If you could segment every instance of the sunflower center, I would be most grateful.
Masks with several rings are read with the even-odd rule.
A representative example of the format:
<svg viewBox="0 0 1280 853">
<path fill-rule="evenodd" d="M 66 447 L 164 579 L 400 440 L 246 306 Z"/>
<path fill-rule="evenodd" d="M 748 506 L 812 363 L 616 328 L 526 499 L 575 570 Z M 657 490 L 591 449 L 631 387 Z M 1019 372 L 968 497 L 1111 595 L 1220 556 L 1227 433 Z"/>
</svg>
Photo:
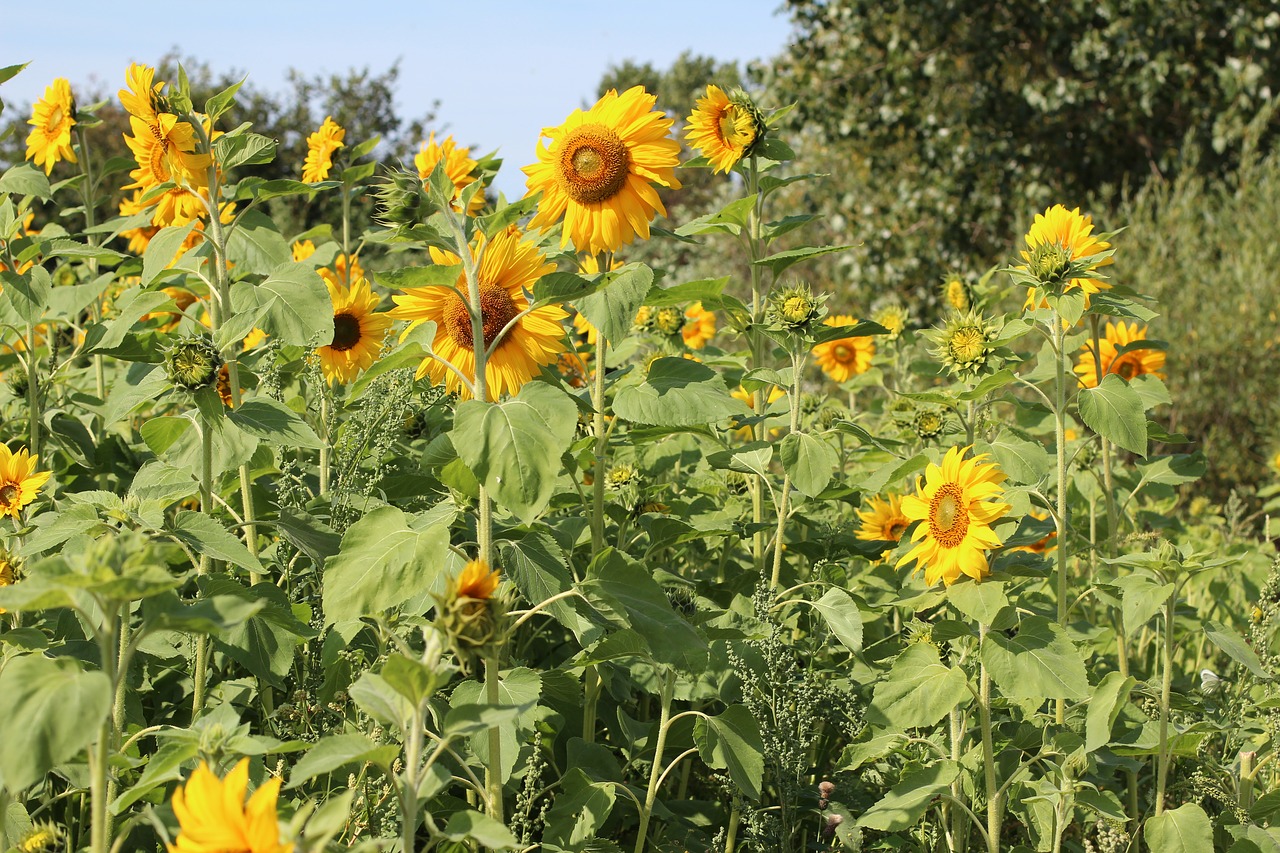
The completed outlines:
<svg viewBox="0 0 1280 853">
<path fill-rule="evenodd" d="M 986 339 L 982 329 L 974 326 L 963 326 L 954 332 L 949 342 L 949 348 L 953 359 L 962 364 L 976 361 L 980 359 L 984 351 Z"/>
<path fill-rule="evenodd" d="M 841 363 L 846 363 L 853 360 L 853 352 L 850 347 L 844 344 L 836 344 L 833 350 L 833 353 L 837 361 Z"/>
<path fill-rule="evenodd" d="M 485 348 L 491 346 L 501 331 L 519 314 L 519 310 L 506 289 L 498 284 L 486 283 L 480 286 L 481 313 Z M 455 294 L 444 309 L 444 329 L 457 345 L 468 351 L 475 351 L 470 314 L 461 297 Z"/>
<path fill-rule="evenodd" d="M 891 540 L 896 541 L 900 539 L 909 523 L 904 520 L 893 520 L 885 529 L 886 537 Z"/>
<path fill-rule="evenodd" d="M 718 121 L 718 129 L 720 137 L 725 144 L 731 147 L 742 145 L 745 141 L 745 135 L 738 133 L 736 121 L 737 113 L 735 108 L 729 107 L 722 112 Z"/>
<path fill-rule="evenodd" d="M 20 488 L 14 483 L 5 483 L 0 489 L 0 506 L 11 507 L 18 503 L 21 493 Z"/>
<path fill-rule="evenodd" d="M 957 483 L 943 483 L 938 489 L 931 502 L 929 517 L 930 535 L 942 546 L 948 548 L 957 547 L 965 538 L 969 522 L 968 512 L 963 504 L 963 491 Z"/>
<path fill-rule="evenodd" d="M 1127 381 L 1132 379 L 1140 372 L 1138 364 L 1134 360 L 1127 357 L 1121 357 L 1112 366 L 1111 372 L 1118 374 Z"/>
<path fill-rule="evenodd" d="M 630 158 L 626 145 L 614 131 L 600 124 L 587 124 L 574 129 L 564 140 L 559 159 L 559 174 L 561 186 L 569 197 L 581 204 L 591 204 L 607 201 L 617 194 L 625 184 L 629 172 Z"/>
<path fill-rule="evenodd" d="M 357 345 L 361 339 L 361 328 L 359 319 L 354 315 L 344 312 L 334 316 L 334 335 L 331 348 L 340 352 L 348 351 Z"/>
</svg>

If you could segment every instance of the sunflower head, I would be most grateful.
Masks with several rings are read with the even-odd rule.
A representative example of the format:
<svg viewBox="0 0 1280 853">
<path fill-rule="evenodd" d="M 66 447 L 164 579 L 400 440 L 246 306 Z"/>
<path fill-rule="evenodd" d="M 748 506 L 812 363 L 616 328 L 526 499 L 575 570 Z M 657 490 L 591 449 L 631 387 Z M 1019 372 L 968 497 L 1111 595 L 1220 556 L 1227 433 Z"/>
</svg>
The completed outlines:
<svg viewBox="0 0 1280 853">
<path fill-rule="evenodd" d="M 427 141 L 422 143 L 421 150 L 414 156 L 414 164 L 422 181 L 427 183 L 437 167 L 441 167 L 449 183 L 447 203 L 457 212 L 461 212 L 460 203 L 463 191 L 477 180 L 475 173 L 479 165 L 477 161 L 469 157 L 470 148 L 459 148 L 452 136 L 447 136 L 438 144 L 433 131 Z M 483 192 L 475 192 L 470 199 L 467 212 L 473 215 L 483 207 L 485 199 Z"/>
<path fill-rule="evenodd" d="M 800 282 L 790 286 L 774 290 L 770 295 L 766 309 L 766 321 L 776 331 L 792 334 L 803 334 L 811 330 L 812 326 L 820 321 L 825 313 L 824 303 L 827 295 L 814 296 L 809 283 Z"/>
<path fill-rule="evenodd" d="M 842 383 L 869 370 L 876 351 L 875 340 L 869 336 L 859 336 L 826 341 L 813 346 L 813 353 L 817 362 L 825 374 L 837 383 Z M 855 325 L 856 319 L 850 315 L 833 315 L 825 318 L 822 324 L 835 327 Z"/>
<path fill-rule="evenodd" d="M 57 853 L 66 849 L 65 840 L 65 832 L 51 821 L 39 821 L 32 824 L 28 830 L 21 836 L 14 848 L 19 853 Z"/>
<path fill-rule="evenodd" d="M 175 387 L 189 391 L 196 391 L 214 384 L 217 380 L 219 370 L 223 363 L 218 349 L 207 336 L 183 337 L 172 343 L 164 353 L 164 367 L 168 378 Z"/>
<path fill-rule="evenodd" d="M 636 315 L 633 325 L 634 329 L 641 332 L 653 330 L 656 318 L 656 311 L 652 308 L 648 306 L 641 306 Z"/>
<path fill-rule="evenodd" d="M 682 332 L 686 319 L 684 313 L 675 307 L 665 306 L 658 309 L 653 316 L 653 329 L 662 336 L 674 338 Z"/>
<path fill-rule="evenodd" d="M 507 629 L 507 604 L 494 595 L 500 584 L 500 572 L 478 559 L 468 562 L 459 575 L 447 584 L 444 596 L 436 596 L 437 603 L 435 625 L 448 640 L 465 672 L 471 671 L 476 661 L 497 650 L 505 640 Z"/>
<path fill-rule="evenodd" d="M 606 476 L 606 488 L 612 491 L 622 491 L 626 489 L 639 486 L 642 480 L 642 476 L 638 468 L 630 463 L 620 462 L 612 466 Z"/>
<path fill-rule="evenodd" d="M 736 89 L 728 94 L 715 85 L 708 85 L 705 96 L 697 100 L 697 105 L 687 120 L 685 135 L 691 146 L 707 158 L 716 173 L 729 171 L 746 156 L 756 149 L 764 138 L 766 126 L 763 114 L 744 90 Z"/>
<path fill-rule="evenodd" d="M 965 574 L 978 581 L 990 573 L 986 552 L 1002 545 L 990 525 L 1005 515 L 1011 507 L 999 500 L 1003 495 L 1001 484 L 1005 478 L 997 465 L 983 462 L 984 455 L 965 459 L 968 448 L 952 447 L 945 455 L 941 465 L 930 463 L 923 477 L 917 479 L 917 494 L 902 498 L 902 511 L 909 521 L 920 521 L 911 537 L 916 546 L 899 560 L 898 566 L 915 561 L 917 570 L 924 569 L 926 585 L 932 586 L 940 580 L 949 586 Z"/>
<path fill-rule="evenodd" d="M 437 209 L 430 199 L 424 183 L 416 174 L 398 170 L 390 170 L 374 192 L 376 207 L 375 219 L 380 223 L 401 233 L 426 221 Z"/>
<path fill-rule="evenodd" d="M 325 279 L 333 307 L 334 336 L 330 344 L 320 347 L 318 351 L 324 376 L 331 383 L 351 383 L 362 370 L 368 369 L 381 354 L 386 334 L 393 321 L 388 313 L 375 313 L 381 298 L 373 293 L 366 279 L 359 277 L 349 288 L 338 281 L 336 275 Z"/>
<path fill-rule="evenodd" d="M 943 302 L 952 309 L 959 312 L 968 311 L 972 305 L 972 296 L 970 288 L 961 275 L 953 272 L 943 277 L 942 290 Z"/>
<path fill-rule="evenodd" d="M 858 539 L 866 541 L 883 541 L 898 542 L 910 523 L 901 508 L 901 496 L 891 493 L 883 497 L 876 495 L 869 499 L 867 509 L 858 511 L 858 516 L 862 523 L 856 535 Z"/>
<path fill-rule="evenodd" d="M 577 250 L 594 254 L 614 251 L 637 237 L 649 238 L 649 223 L 655 214 L 666 214 L 654 186 L 681 187 L 674 171 L 679 159 L 679 143 L 668 135 L 674 120 L 655 108 L 656 98 L 639 85 L 620 94 L 610 89 L 589 111 L 575 110 L 561 126 L 545 128 L 541 134 L 550 144 L 538 143 L 537 162 L 524 168 L 529 195 L 543 194 L 530 228 L 545 230 L 563 219 L 562 248 L 571 241 Z"/>
<path fill-rule="evenodd" d="M 71 144 L 71 132 L 76 123 L 76 107 L 69 83 L 65 78 L 57 78 L 45 91 L 44 97 L 33 104 L 33 117 L 27 122 L 34 127 L 27 138 L 26 158 L 45 170 L 46 174 L 51 173 L 53 166 L 61 160 L 77 163 L 76 155 Z"/>
<path fill-rule="evenodd" d="M 1091 217 L 1081 214 L 1079 208 L 1069 210 L 1059 203 L 1050 207 L 1042 214 L 1037 214 L 1031 227 L 1024 238 L 1027 248 L 1021 252 L 1025 265 L 1019 268 L 1036 291 L 1060 294 L 1072 288 L 1081 288 L 1087 300 L 1089 295 L 1110 286 L 1100 280 L 1095 270 L 1112 262 L 1109 252 L 1112 244 L 1092 234 L 1093 226 Z M 1033 293 L 1028 297 L 1029 307 L 1037 307 L 1041 294 Z"/>
<path fill-rule="evenodd" d="M 330 115 L 326 117 L 320 128 L 307 138 L 308 151 L 304 163 L 302 182 L 311 183 L 326 180 L 333 166 L 333 156 L 337 149 L 344 147 L 345 129 L 338 125 Z"/>
<path fill-rule="evenodd" d="M 1077 362 L 1073 369 L 1084 387 L 1096 387 L 1099 375 L 1116 374 L 1127 382 L 1147 373 L 1163 380 L 1166 354 L 1163 350 L 1146 345 L 1147 327 L 1120 321 L 1106 323 L 1104 335 L 1099 338 L 1095 355 L 1093 339 L 1086 340 L 1078 356 Z"/>
<path fill-rule="evenodd" d="M 280 844 L 277 801 L 281 781 L 278 777 L 267 780 L 246 800 L 250 759 L 244 758 L 221 780 L 203 760 L 184 785 L 178 787 L 173 794 L 172 807 L 181 827 L 175 844 L 167 846 L 169 853 L 214 853 L 218 851 L 244 851 L 248 853 L 292 853 L 293 844 Z"/>
<path fill-rule="evenodd" d="M 885 337 L 890 341 L 896 341 L 906 329 L 909 318 L 909 313 L 905 307 L 895 302 L 890 302 L 874 311 L 871 317 L 872 321 L 885 328 L 888 333 Z"/>
</svg>

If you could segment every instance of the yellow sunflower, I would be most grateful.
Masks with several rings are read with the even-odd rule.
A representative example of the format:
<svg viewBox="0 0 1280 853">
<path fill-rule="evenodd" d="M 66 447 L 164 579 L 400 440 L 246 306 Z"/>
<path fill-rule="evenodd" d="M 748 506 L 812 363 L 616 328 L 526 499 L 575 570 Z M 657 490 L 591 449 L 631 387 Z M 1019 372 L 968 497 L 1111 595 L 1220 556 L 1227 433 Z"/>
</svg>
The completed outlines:
<svg viewBox="0 0 1280 853">
<path fill-rule="evenodd" d="M 167 845 L 169 853 L 288 853 L 293 850 L 293 844 L 280 844 L 277 811 L 277 800 L 281 779 L 273 778 L 262 784 L 245 803 L 248 783 L 249 758 L 244 758 L 221 780 L 202 761 L 185 784 L 174 791 L 171 805 L 181 828 L 175 844 Z"/>
<path fill-rule="evenodd" d="M 839 339 L 818 344 L 813 349 L 814 356 L 824 373 L 838 383 L 842 383 L 854 376 L 864 373 L 869 369 L 876 350 L 874 339 L 868 336 L 859 336 Z M 857 322 L 851 315 L 834 315 L 826 317 L 824 324 L 830 326 L 851 326 Z"/>
<path fill-rule="evenodd" d="M 1092 236 L 1093 226 L 1091 217 L 1080 213 L 1079 208 L 1069 211 L 1059 203 L 1049 208 L 1042 214 L 1037 214 L 1031 227 L 1024 238 L 1028 248 L 1021 253 L 1024 260 L 1031 266 L 1036 255 L 1056 247 L 1067 261 L 1077 260 L 1098 254 L 1110 248 L 1111 244 Z M 1111 287 L 1109 283 L 1095 279 L 1071 279 L 1066 286 L 1067 290 L 1078 287 L 1083 291 L 1087 308 L 1090 295 Z M 1023 308 L 1047 307 L 1047 303 L 1041 298 L 1037 288 L 1030 288 Z M 1109 265 L 1114 260 L 1109 257 L 1097 263 L 1097 267 Z"/>
<path fill-rule="evenodd" d="M 204 204 L 191 190 L 200 191 L 207 186 L 210 155 L 197 153 L 194 127 L 171 114 L 158 113 L 154 123 L 148 123 L 135 116 L 129 117 L 133 135 L 124 138 L 139 165 L 129 173 L 135 182 L 122 189 L 140 189 L 144 195 L 162 184 L 171 182 L 175 185 L 155 200 L 156 208 L 152 224 L 161 227 L 184 224 L 198 218 L 204 211 Z"/>
<path fill-rule="evenodd" d="M 703 349 L 706 345 L 715 335 L 717 325 L 715 312 L 705 310 L 700 301 L 688 307 L 685 312 L 685 322 L 681 332 L 684 343 L 691 349 L 698 350 Z"/>
<path fill-rule="evenodd" d="M 27 448 L 22 448 L 15 454 L 4 444 L 0 442 L 0 513 L 16 519 L 23 508 L 35 500 L 39 490 L 51 477 L 51 471 L 36 472 L 38 457 L 29 457 Z"/>
<path fill-rule="evenodd" d="M 953 447 L 946 453 L 941 466 L 930 462 L 923 478 L 917 478 L 917 495 L 904 496 L 900 507 L 910 521 L 920 521 L 911 538 L 917 545 L 898 561 L 898 566 L 916 560 L 916 569 L 924 568 L 926 585 L 933 586 L 940 579 L 949 586 L 965 574 L 978 581 L 990 572 L 985 551 L 1002 545 L 989 525 L 1009 512 L 1010 506 L 997 500 L 1004 494 L 1000 484 L 1006 478 L 995 463 L 982 464 L 985 454 L 965 460 L 964 455 L 969 448 Z"/>
<path fill-rule="evenodd" d="M 1126 323 L 1122 321 L 1117 323 L 1107 322 L 1105 329 L 1105 335 L 1098 340 L 1102 376 L 1113 373 L 1128 381 L 1140 375 L 1151 374 L 1162 379 L 1166 358 L 1165 351 L 1156 349 L 1137 349 L 1117 355 L 1118 350 L 1137 341 L 1146 340 L 1147 328 L 1136 323 Z M 1099 360 L 1095 358 L 1091 338 L 1081 350 L 1074 370 L 1083 386 L 1093 388 L 1098 384 L 1098 374 Z"/>
<path fill-rule="evenodd" d="M 741 386 L 731 392 L 732 397 L 743 402 L 750 408 L 753 404 L 753 394 Z M 766 409 L 774 403 L 786 396 L 786 391 L 777 386 L 771 386 L 766 403 Z M 753 426 L 747 425 L 733 430 L 733 435 L 742 440 L 749 441 L 754 438 Z M 783 430 L 780 426 L 769 429 L 769 438 L 775 438 L 781 436 Z"/>
<path fill-rule="evenodd" d="M 334 311 L 334 336 L 331 344 L 320 347 L 318 351 L 324 375 L 329 382 L 349 383 L 363 370 L 369 368 L 381 353 L 385 336 L 392 323 L 392 317 L 386 313 L 375 313 L 380 301 L 379 297 L 373 293 L 367 280 L 361 276 L 349 288 L 337 281 L 326 280 Z"/>
<path fill-rule="evenodd" d="M 504 393 L 515 393 L 545 365 L 554 364 L 565 350 L 562 322 L 568 315 L 558 306 L 545 306 L 519 316 L 530 306 L 525 293 L 541 277 L 555 270 L 535 244 L 522 240 L 520 232 L 513 227 L 497 234 L 485 248 L 478 271 L 483 336 L 486 349 L 498 341 L 486 361 L 485 380 L 490 398 L 496 400 Z M 457 375 L 438 360 L 445 360 L 470 380 L 475 376 L 474 342 L 469 307 L 459 292 L 467 293 L 466 277 L 460 271 L 455 287 L 433 286 L 413 288 L 393 297 L 397 307 L 390 313 L 396 318 L 410 321 L 409 330 L 424 321 L 435 321 L 436 329 L 432 348 L 434 356 L 423 360 L 416 376 L 430 375 L 431 380 L 466 398 L 471 394 Z M 459 257 L 431 248 L 431 255 L 436 264 L 462 266 Z M 510 323 L 511 327 L 501 339 L 497 337 Z M 471 249 L 474 257 L 479 248 L 473 245 Z"/>
<path fill-rule="evenodd" d="M 711 162 L 714 173 L 727 172 L 740 161 L 757 136 L 756 126 L 752 113 L 742 105 L 735 103 L 716 85 L 708 85 L 705 97 L 698 99 L 696 107 L 687 118 L 685 136 L 691 145 Z"/>
<path fill-rule="evenodd" d="M 498 588 L 500 581 L 500 572 L 496 569 L 491 570 L 485 561 L 478 559 L 469 561 L 456 579 L 451 591 L 454 598 L 468 598 L 480 600 L 488 600 Z"/>
<path fill-rule="evenodd" d="M 885 497 L 871 496 L 868 509 L 858 511 L 858 516 L 862 523 L 856 535 L 858 539 L 866 541 L 887 541 L 898 542 L 911 521 L 904 514 L 901 507 L 902 496 L 890 493 Z"/>
<path fill-rule="evenodd" d="M 897 340 L 906 329 L 909 318 L 909 312 L 902 306 L 895 303 L 889 303 L 875 312 L 871 317 L 872 321 L 883 327 L 887 330 L 886 340 L 891 341 Z"/>
<path fill-rule="evenodd" d="M 538 162 L 524 168 L 529 194 L 544 193 L 530 227 L 545 230 L 564 218 L 561 247 L 572 241 L 577 250 L 594 254 L 614 250 L 638 236 L 649 238 L 649 223 L 655 213 L 667 214 L 654 185 L 678 189 L 681 185 L 674 173 L 679 157 L 680 144 L 668 135 L 674 120 L 654 108 L 656 98 L 639 85 L 620 94 L 611 89 L 589 111 L 575 110 L 561 126 L 544 128 L 541 135 L 551 141 L 548 147 L 540 137 L 537 149 Z"/>
<path fill-rule="evenodd" d="M 438 144 L 435 139 L 435 133 L 431 132 L 428 142 L 423 143 L 421 149 L 414 157 L 414 163 L 423 182 L 430 176 L 439 162 L 443 159 L 445 164 L 445 171 L 455 188 L 452 203 L 454 210 L 460 212 L 458 206 L 463 190 L 476 180 L 473 173 L 479 163 L 469 157 L 470 148 L 458 148 L 453 136 L 447 136 Z M 485 200 L 483 192 L 477 192 L 470 203 L 468 213 L 474 215 L 483 207 Z"/>
<path fill-rule="evenodd" d="M 302 182 L 309 183 L 322 181 L 327 178 L 332 167 L 332 158 L 335 151 L 344 146 L 345 129 L 340 126 L 328 115 L 319 129 L 307 138 L 308 151 L 304 163 Z"/>
<path fill-rule="evenodd" d="M 44 96 L 33 105 L 33 117 L 27 122 L 35 128 L 28 134 L 25 158 L 50 174 L 54 165 L 62 159 L 76 164 L 77 158 L 71 144 L 71 131 L 76 123 L 74 116 L 75 108 L 68 80 L 58 77 L 45 91 Z"/>
<path fill-rule="evenodd" d="M 160 102 L 160 91 L 165 83 L 154 83 L 154 68 L 132 62 L 126 72 L 126 83 L 129 88 L 118 90 L 118 96 L 124 109 L 132 116 L 136 117 L 149 124 L 154 123 L 158 112 L 157 106 Z"/>
</svg>

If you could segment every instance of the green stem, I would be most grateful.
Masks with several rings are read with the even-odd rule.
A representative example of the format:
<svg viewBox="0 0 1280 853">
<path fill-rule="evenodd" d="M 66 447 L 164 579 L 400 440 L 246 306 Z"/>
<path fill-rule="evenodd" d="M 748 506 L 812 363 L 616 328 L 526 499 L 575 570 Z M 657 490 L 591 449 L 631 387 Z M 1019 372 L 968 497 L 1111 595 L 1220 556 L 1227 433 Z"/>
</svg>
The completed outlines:
<svg viewBox="0 0 1280 853">
<path fill-rule="evenodd" d="M 80 150 L 80 163 L 84 177 L 82 194 L 87 232 L 96 226 L 96 183 L 93 179 L 91 153 L 83 125 L 77 125 L 77 133 Z M 98 399 L 105 402 L 106 389 L 104 356 L 100 353 L 96 353 L 93 357 L 96 393 Z M 91 306 L 92 318 L 95 323 L 101 320 L 99 301 L 95 299 Z M 96 278 L 99 263 L 96 258 L 91 258 L 86 262 L 92 276 Z M 88 244 L 96 246 L 98 242 L 97 234 L 85 234 Z M 105 436 L 106 423 L 98 418 L 100 431 L 99 442 Z"/>
<path fill-rule="evenodd" d="M 1169 765 L 1171 756 L 1168 747 L 1168 737 L 1172 674 L 1172 660 L 1174 648 L 1174 624 L 1177 601 L 1177 589 L 1166 602 L 1164 615 L 1165 633 L 1162 657 L 1159 729 L 1158 740 L 1157 786 L 1155 800 L 1155 816 L 1163 813 Z"/>
<path fill-rule="evenodd" d="M 763 321 L 764 294 L 761 268 L 754 263 L 763 256 L 762 246 L 763 196 L 759 188 L 759 168 L 757 155 L 749 157 L 747 173 L 747 193 L 755 198 L 748 220 L 748 247 L 750 262 L 749 273 L 752 296 L 751 311 L 751 327 L 748 331 L 751 353 L 750 369 L 764 366 L 764 338 L 758 330 Z M 757 574 L 763 576 L 765 570 L 764 501 L 765 485 L 761 476 L 753 477 L 751 490 L 754 528 L 752 547 Z M 762 418 L 768 405 L 768 395 L 760 388 L 751 395 L 753 412 L 762 419 L 754 428 L 754 439 L 760 441 L 766 440 L 768 430 Z"/>
<path fill-rule="evenodd" d="M 405 767 L 400 786 L 402 833 L 402 853 L 416 853 L 416 832 L 419 821 L 419 806 L 417 796 L 419 768 L 423 743 L 423 735 L 424 727 L 421 706 L 414 709 L 410 731 L 406 732 L 405 755 Z"/>
<path fill-rule="evenodd" d="M 604 512 L 606 476 L 605 465 L 607 452 L 608 436 L 605 413 L 605 360 L 607 353 L 607 341 L 602 331 L 597 331 L 597 338 L 592 390 L 593 430 L 595 438 L 594 453 L 591 529 L 592 535 L 593 554 L 599 554 L 604 548 L 605 517 Z"/>
<path fill-rule="evenodd" d="M 951 832 L 949 842 L 949 849 L 953 851 L 962 851 L 967 849 L 967 824 L 962 810 L 947 804 L 943 807 L 950 815 Z M 951 760 L 958 765 L 963 756 L 963 742 L 964 734 L 961 713 L 958 707 L 950 711 L 950 736 Z M 963 804 L 963 785 L 958 777 L 951 785 L 952 797 L 959 803 Z"/>
<path fill-rule="evenodd" d="M 1001 813 L 1001 795 L 996 781 L 995 760 L 992 732 L 991 691 L 991 680 L 984 662 L 980 667 L 979 707 L 982 737 L 984 770 L 987 798 L 987 843 L 988 853 L 999 853 L 1000 845 Z M 979 625 L 981 642 L 984 642 L 989 629 L 987 625 Z"/>
<path fill-rule="evenodd" d="M 500 822 L 504 821 L 503 796 L 503 786 L 501 776 L 501 729 L 497 726 L 492 726 L 488 731 L 488 757 L 486 765 L 486 784 L 489 800 L 489 816 Z M 500 652 L 495 651 L 485 660 L 485 672 L 486 700 L 491 707 L 500 706 L 499 658 Z"/>
<path fill-rule="evenodd" d="M 664 672 L 661 699 L 661 709 L 655 751 L 643 809 L 640 814 L 640 821 L 634 853 L 643 853 L 645 845 L 653 807 L 657 797 L 658 784 L 663 770 L 663 759 L 671 714 L 671 707 L 674 696 L 675 678 L 674 670 L 668 669 Z"/>
<path fill-rule="evenodd" d="M 1238 790 L 1238 804 L 1241 809 L 1246 811 L 1251 807 L 1253 800 L 1254 776 L 1255 771 L 1254 762 L 1257 754 L 1253 751 L 1241 751 L 1239 755 L 1240 765 L 1240 776 Z"/>
<path fill-rule="evenodd" d="M 110 829 L 108 781 L 110 751 L 115 740 L 114 707 L 113 712 L 102 719 L 90 762 L 91 836 L 91 853 L 108 853 L 110 845 Z M 118 658 L 117 637 L 118 613 L 113 610 L 104 614 L 105 633 L 97 636 L 103 672 L 114 686 L 117 676 L 117 664 Z"/>
<path fill-rule="evenodd" d="M 770 587 L 776 591 L 780 585 L 780 576 L 786 523 L 789 513 L 789 501 L 792 485 L 790 475 L 786 473 L 777 508 L 777 527 L 775 535 L 774 556 Z M 799 432 L 800 380 L 803 360 L 799 353 L 792 353 L 793 382 L 790 391 L 790 431 L 793 435 Z"/>
<path fill-rule="evenodd" d="M 1053 347 L 1056 362 L 1054 419 L 1057 469 L 1057 622 L 1065 630 L 1068 616 L 1067 579 L 1069 550 L 1068 535 L 1068 477 L 1065 438 L 1066 394 L 1065 355 L 1064 351 L 1065 332 L 1061 318 L 1056 310 L 1052 314 L 1053 334 Z M 1065 720 L 1065 700 L 1059 698 L 1055 704 L 1055 716 L 1057 724 L 1063 724 Z"/>
<path fill-rule="evenodd" d="M 26 361 L 28 386 L 27 390 L 29 439 L 28 440 L 30 456 L 39 456 L 42 448 L 40 390 L 39 392 L 36 347 L 36 326 L 29 322 L 27 326 L 26 345 L 27 352 Z"/>
<path fill-rule="evenodd" d="M 321 405 L 320 409 L 321 443 L 319 462 L 319 488 L 320 496 L 325 496 L 329 492 L 331 443 L 329 429 L 330 411 L 328 389 L 321 387 Z"/>
<path fill-rule="evenodd" d="M 602 686 L 598 670 L 595 665 L 588 665 L 584 671 L 584 704 L 582 737 L 585 743 L 594 743 L 597 714 L 597 705 Z"/>
<path fill-rule="evenodd" d="M 725 853 L 734 853 L 736 845 L 736 840 L 739 827 L 741 820 L 741 811 L 735 797 L 735 800 L 731 810 L 729 823 L 726 838 Z"/>
<path fill-rule="evenodd" d="M 200 425 L 201 433 L 201 469 L 199 486 L 201 511 L 211 515 L 213 511 L 212 484 L 212 423 L 209 417 L 202 416 Z M 209 636 L 202 632 L 196 638 L 196 652 L 193 679 L 193 706 L 192 717 L 193 721 L 198 717 L 204 705 L 209 652 Z M 202 552 L 197 573 L 202 577 L 208 574 L 213 564 L 208 552 Z"/>
</svg>

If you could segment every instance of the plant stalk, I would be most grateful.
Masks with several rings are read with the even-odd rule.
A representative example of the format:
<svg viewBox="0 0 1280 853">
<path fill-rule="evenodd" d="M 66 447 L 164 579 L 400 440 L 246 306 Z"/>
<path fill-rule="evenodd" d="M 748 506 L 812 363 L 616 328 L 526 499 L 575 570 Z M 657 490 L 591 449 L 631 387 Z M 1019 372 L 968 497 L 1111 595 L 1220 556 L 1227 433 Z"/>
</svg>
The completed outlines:
<svg viewBox="0 0 1280 853">
<path fill-rule="evenodd" d="M 671 714 L 671 707 L 674 696 L 675 678 L 674 670 L 668 668 L 664 673 L 661 700 L 661 709 L 655 751 L 643 809 L 640 815 L 640 821 L 634 853 L 644 853 L 653 806 L 656 800 L 663 769 L 663 759 Z"/>
<path fill-rule="evenodd" d="M 1155 816 L 1163 813 L 1170 758 L 1168 739 L 1172 674 L 1172 660 L 1174 648 L 1174 622 L 1176 613 L 1177 593 L 1176 589 L 1165 604 L 1164 620 L 1165 624 L 1165 634 L 1162 653 L 1160 707 L 1158 747 L 1157 784 L 1155 799 Z"/>
<path fill-rule="evenodd" d="M 1001 802 L 1002 796 L 997 785 L 992 730 L 991 695 L 991 679 L 984 662 L 980 667 L 979 709 L 982 737 L 984 772 L 987 797 L 987 845 L 988 853 L 999 853 L 1000 847 L 1001 812 Z M 980 624 L 979 629 L 981 641 L 985 642 L 985 638 L 989 630 L 988 626 Z"/>
</svg>

